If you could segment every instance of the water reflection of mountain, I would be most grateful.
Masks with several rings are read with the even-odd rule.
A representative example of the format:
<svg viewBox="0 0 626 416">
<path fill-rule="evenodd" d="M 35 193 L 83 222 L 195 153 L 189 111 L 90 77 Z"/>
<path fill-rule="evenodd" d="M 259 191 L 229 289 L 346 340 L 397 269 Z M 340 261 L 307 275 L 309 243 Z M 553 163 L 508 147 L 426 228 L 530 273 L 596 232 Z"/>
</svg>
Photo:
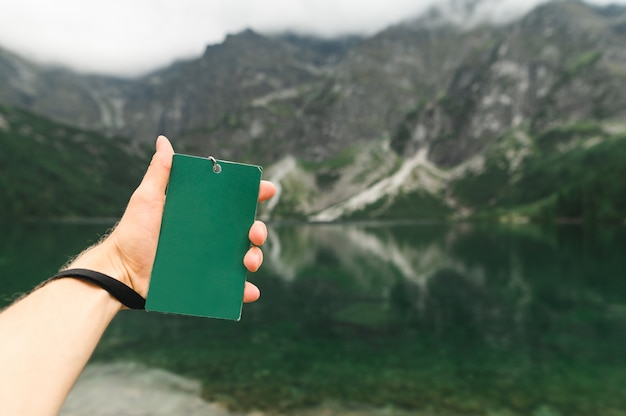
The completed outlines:
<svg viewBox="0 0 626 416">
<path fill-rule="evenodd" d="M 329 414 L 323 406 L 334 402 L 352 409 L 355 403 L 377 409 L 377 414 L 499 414 L 511 416 L 553 414 L 580 416 L 625 413 L 626 357 L 623 352 L 626 341 L 626 227 L 562 227 L 470 225 L 362 224 L 338 225 L 271 225 L 264 268 L 248 277 L 262 288 L 261 301 L 245 306 L 240 323 L 126 310 L 117 316 L 93 356 L 97 364 L 138 363 L 143 367 L 161 369 L 202 383 L 202 399 L 223 403 L 236 412 L 275 414 Z M 49 224 L 5 224 L 0 230 L 0 298 L 30 289 L 108 227 Z"/>
<path fill-rule="evenodd" d="M 540 414 L 586 415 L 595 414 L 621 414 L 626 407 L 626 359 L 622 351 L 626 341 L 626 259 L 622 252 L 626 242 L 625 227 L 609 228 L 560 227 L 556 228 L 443 225 L 403 224 L 272 225 L 263 269 L 248 277 L 262 288 L 261 301 L 245 306 L 241 323 L 139 313 L 122 316 L 112 327 L 95 356 L 101 361 L 128 357 L 147 366 L 160 368 L 203 381 L 203 398 L 228 403 L 237 409 L 292 410 L 294 415 L 329 402 L 368 405 L 392 415 L 398 409 L 444 415 L 477 414 L 535 415 Z"/>
<path fill-rule="evenodd" d="M 344 328 L 348 327 L 377 332 L 410 328 L 434 334 L 464 332 L 466 336 L 475 337 L 495 346 L 528 341 L 529 330 L 543 324 L 550 326 L 552 319 L 561 318 L 567 304 L 588 303 L 598 314 L 609 313 L 607 308 L 620 310 L 625 292 L 613 291 L 609 288 L 617 283 L 609 279 L 614 272 L 602 275 L 604 269 L 626 270 L 624 262 L 615 250 L 602 253 L 603 246 L 624 238 L 622 229 L 590 230 L 574 227 L 545 230 L 538 227 L 492 227 L 401 224 L 346 224 L 330 225 L 273 226 L 266 251 L 266 266 L 268 272 L 289 282 L 294 288 L 315 285 L 323 288 L 326 305 L 313 319 Z M 621 293 L 614 303 L 605 298 Z M 598 258 L 605 258 L 609 264 L 596 264 Z"/>
</svg>

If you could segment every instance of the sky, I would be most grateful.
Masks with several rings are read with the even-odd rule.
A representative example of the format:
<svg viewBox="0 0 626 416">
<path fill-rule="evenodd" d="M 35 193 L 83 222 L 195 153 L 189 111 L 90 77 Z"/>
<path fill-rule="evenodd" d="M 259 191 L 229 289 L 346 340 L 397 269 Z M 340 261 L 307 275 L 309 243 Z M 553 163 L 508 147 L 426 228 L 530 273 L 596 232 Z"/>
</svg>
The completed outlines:
<svg viewBox="0 0 626 416">
<path fill-rule="evenodd" d="M 124 76 L 136 76 L 167 65 L 176 60 L 200 56 L 208 45 L 222 42 L 226 35 L 250 28 L 261 33 L 274 33 L 288 31 L 325 37 L 348 35 L 371 35 L 393 24 L 419 15 L 434 3 L 441 4 L 441 0 L 53 0 L 0 0 L 0 46 L 39 63 L 64 66 L 80 72 Z M 481 0 L 480 13 L 490 20 L 505 20 L 524 13 L 545 0 Z M 626 3 L 626 0 L 589 0 L 595 4 Z M 464 0 L 447 0 L 452 2 Z"/>
</svg>

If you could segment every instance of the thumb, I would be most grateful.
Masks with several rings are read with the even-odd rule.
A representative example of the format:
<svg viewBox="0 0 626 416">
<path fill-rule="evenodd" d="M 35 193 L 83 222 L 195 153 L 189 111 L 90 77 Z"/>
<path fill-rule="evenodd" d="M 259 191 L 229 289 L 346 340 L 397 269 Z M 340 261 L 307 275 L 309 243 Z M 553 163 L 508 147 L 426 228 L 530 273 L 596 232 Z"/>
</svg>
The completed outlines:
<svg viewBox="0 0 626 416">
<path fill-rule="evenodd" d="M 170 142 L 166 137 L 161 135 L 157 138 L 156 145 L 156 151 L 141 183 L 140 187 L 144 191 L 152 195 L 164 195 L 168 184 L 174 151 Z"/>
</svg>

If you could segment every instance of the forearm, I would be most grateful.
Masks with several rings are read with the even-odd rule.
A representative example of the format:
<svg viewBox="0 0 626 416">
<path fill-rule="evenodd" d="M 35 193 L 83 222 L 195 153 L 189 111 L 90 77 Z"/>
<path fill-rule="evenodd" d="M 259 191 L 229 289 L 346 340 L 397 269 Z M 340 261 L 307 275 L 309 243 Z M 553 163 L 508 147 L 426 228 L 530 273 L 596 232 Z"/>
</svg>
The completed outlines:
<svg viewBox="0 0 626 416">
<path fill-rule="evenodd" d="M 66 278 L 51 282 L 33 292 L 0 314 L 0 415 L 52 415 L 57 414 L 63 402 L 88 360 L 107 326 L 120 309 L 120 303 L 99 287 L 72 278 Z"/>
</svg>

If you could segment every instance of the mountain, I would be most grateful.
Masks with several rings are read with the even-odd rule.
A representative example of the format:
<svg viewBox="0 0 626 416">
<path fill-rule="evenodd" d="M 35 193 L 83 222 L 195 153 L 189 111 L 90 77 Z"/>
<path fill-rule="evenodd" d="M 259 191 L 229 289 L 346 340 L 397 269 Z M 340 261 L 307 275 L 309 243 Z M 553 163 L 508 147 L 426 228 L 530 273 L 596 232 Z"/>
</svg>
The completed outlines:
<svg viewBox="0 0 626 416">
<path fill-rule="evenodd" d="M 334 220 L 340 218 L 493 218 L 510 221 L 569 219 L 602 220 L 620 220 L 626 217 L 625 186 L 614 179 L 623 171 L 626 164 L 624 115 L 626 95 L 624 41 L 624 8 L 592 8 L 578 1 L 545 4 L 519 20 L 505 26 L 482 26 L 465 32 L 453 27 L 423 25 L 418 21 L 391 28 L 361 44 L 343 63 L 353 59 L 373 82 L 370 87 L 381 85 L 380 95 L 393 90 L 392 98 L 377 97 L 397 114 L 399 108 L 406 108 L 399 123 L 392 119 L 380 125 L 396 127 L 387 141 L 384 129 L 375 129 L 382 137 L 343 153 L 343 162 L 332 166 L 322 164 L 307 172 L 302 162 L 287 175 L 279 169 L 287 209 L 308 213 L 318 220 Z M 376 97 L 373 92 L 360 100 L 364 107 L 378 109 L 366 120 L 378 120 L 384 112 L 366 97 Z M 402 83 L 416 92 L 402 94 L 397 86 Z M 372 57 L 379 58 L 367 66 Z"/>
<path fill-rule="evenodd" d="M 78 75 L 62 69 L 43 68 L 0 50 L 0 101 L 110 136 L 124 136 L 146 143 L 162 132 L 172 138 L 177 151 L 264 164 L 265 176 L 277 182 L 280 196 L 265 207 L 263 213 L 277 217 L 300 217 L 323 221 L 344 218 L 493 218 L 515 220 L 567 218 L 605 220 L 626 219 L 625 190 L 612 175 L 623 171 L 626 104 L 626 8 L 619 6 L 597 7 L 573 0 L 544 3 L 523 17 L 506 24 L 459 25 L 432 13 L 391 27 L 371 37 L 323 40 L 294 35 L 267 36 L 248 30 L 228 37 L 222 44 L 208 46 L 202 57 L 177 63 L 140 78 L 127 80 Z M 485 9 L 485 2 L 473 2 L 467 13 Z"/>
<path fill-rule="evenodd" d="M 118 113 L 120 102 L 119 98 L 127 93 L 127 87 L 133 82 L 125 80 L 96 76 L 79 75 L 63 68 L 37 65 L 11 52 L 0 48 L 0 102 L 44 115 L 49 118 L 60 122 L 84 128 L 109 132 L 119 125 Z"/>
</svg>

